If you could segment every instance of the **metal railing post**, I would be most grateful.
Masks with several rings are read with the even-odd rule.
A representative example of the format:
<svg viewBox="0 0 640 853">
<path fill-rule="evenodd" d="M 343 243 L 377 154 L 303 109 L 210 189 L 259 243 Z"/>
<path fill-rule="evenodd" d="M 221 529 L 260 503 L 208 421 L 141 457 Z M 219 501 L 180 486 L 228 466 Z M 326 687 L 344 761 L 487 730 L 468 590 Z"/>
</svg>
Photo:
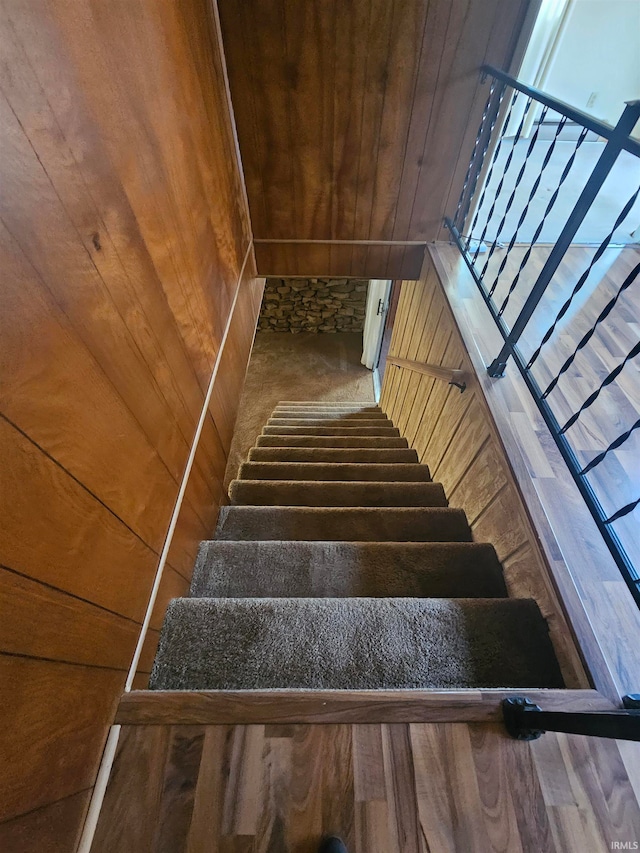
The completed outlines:
<svg viewBox="0 0 640 853">
<path fill-rule="evenodd" d="M 623 148 L 623 143 L 629 135 L 640 118 L 640 100 L 628 103 L 605 146 L 559 237 L 541 271 L 500 352 L 487 369 L 490 376 L 495 378 L 503 376 L 507 361 L 527 324 L 531 318 L 547 287 L 565 255 L 582 223 Z"/>
<path fill-rule="evenodd" d="M 508 734 L 515 739 L 528 741 L 537 739 L 545 732 L 549 731 L 625 740 L 640 741 L 640 695 L 632 694 L 623 698 L 623 705 L 625 709 L 600 712 L 579 712 L 545 711 L 525 697 L 515 697 L 503 700 L 502 704 L 503 718 Z"/>
</svg>

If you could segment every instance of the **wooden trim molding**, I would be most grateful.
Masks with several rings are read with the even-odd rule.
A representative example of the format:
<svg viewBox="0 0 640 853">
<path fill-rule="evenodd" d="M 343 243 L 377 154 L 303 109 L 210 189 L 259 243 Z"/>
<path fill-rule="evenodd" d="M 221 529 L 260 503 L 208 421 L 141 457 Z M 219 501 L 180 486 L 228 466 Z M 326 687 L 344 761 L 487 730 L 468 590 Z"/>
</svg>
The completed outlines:
<svg viewBox="0 0 640 853">
<path fill-rule="evenodd" d="M 211 401 L 215 381 L 217 377 L 225 346 L 233 318 L 247 263 L 253 250 L 251 240 L 247 247 L 237 282 L 234 296 L 227 320 L 220 347 L 212 372 L 181 483 L 156 572 L 155 578 L 136 648 L 129 671 L 124 691 L 130 691 L 137 671 L 141 654 L 154 610 L 156 599 L 171 546 L 198 446 Z"/>
<path fill-rule="evenodd" d="M 501 703 L 504 698 L 523 695 L 547 710 L 585 711 L 614 710 L 615 706 L 595 690 L 509 690 L 490 689 L 486 690 L 344 691 L 269 690 L 265 691 L 137 691 L 123 695 L 116 716 L 116 724 L 123 725 L 295 724 L 366 723 L 500 722 L 502 718 Z"/>
<path fill-rule="evenodd" d="M 368 240 L 316 239 L 278 239 L 254 238 L 254 244 L 271 244 L 276 245 L 280 244 L 341 245 L 364 246 L 417 246 L 426 247 L 427 243 L 423 240 Z"/>
<path fill-rule="evenodd" d="M 278 277 L 324 277 L 386 279 L 404 280 L 418 278 L 426 249 L 426 241 L 398 240 L 374 240 L 276 239 L 254 238 L 255 251 L 258 275 Z"/>
</svg>

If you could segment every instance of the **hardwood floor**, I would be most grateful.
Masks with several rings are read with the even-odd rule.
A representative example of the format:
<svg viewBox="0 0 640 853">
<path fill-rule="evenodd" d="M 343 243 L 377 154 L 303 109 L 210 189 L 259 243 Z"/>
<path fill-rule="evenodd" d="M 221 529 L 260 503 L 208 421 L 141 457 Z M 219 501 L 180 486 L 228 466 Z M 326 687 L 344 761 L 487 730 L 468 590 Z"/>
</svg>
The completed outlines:
<svg viewBox="0 0 640 853">
<path fill-rule="evenodd" d="M 562 426 L 613 369 L 620 364 L 639 339 L 640 283 L 637 279 L 620 297 L 612 311 L 598 326 L 594 334 L 549 396 L 548 401 Z M 593 267 L 583 287 L 537 359 L 532 372 L 542 390 L 546 388 L 610 300 L 614 298 L 622 283 L 640 261 L 640 248 L 636 245 L 608 248 Z M 640 415 L 640 363 L 637 358 L 629 361 L 614 383 L 609 385 L 566 433 L 581 464 L 585 465 L 634 424 Z M 620 448 L 612 452 L 587 476 L 606 513 L 611 514 L 640 496 L 640 431 L 636 431 Z M 521 338 L 520 347 L 526 358 L 530 358 L 594 256 L 596 246 L 571 246 Z M 497 280 L 494 301 L 500 308 L 528 247 L 516 245 L 509 254 L 504 270 L 498 274 L 504 257 L 504 251 L 497 250 L 488 263 L 485 279 L 488 288 Z M 551 246 L 535 246 L 505 311 L 505 320 L 512 326 L 535 280 L 551 250 Z M 634 511 L 612 524 L 635 566 L 640 566 L 640 540 L 637 534 L 640 511 L 640 505 Z M 481 269 L 486 262 L 481 254 L 478 259 Z"/>
<path fill-rule="evenodd" d="M 640 810 L 637 799 L 640 746 L 550 733 L 530 744 L 512 741 L 497 724 L 445 724 L 379 725 L 123 726 L 119 750 L 91 853 L 142 851 L 253 853 L 314 853 L 322 833 L 340 833 L 353 853 L 426 853 L 507 851 L 513 853 L 603 853 L 615 842 L 640 842 Z"/>
</svg>

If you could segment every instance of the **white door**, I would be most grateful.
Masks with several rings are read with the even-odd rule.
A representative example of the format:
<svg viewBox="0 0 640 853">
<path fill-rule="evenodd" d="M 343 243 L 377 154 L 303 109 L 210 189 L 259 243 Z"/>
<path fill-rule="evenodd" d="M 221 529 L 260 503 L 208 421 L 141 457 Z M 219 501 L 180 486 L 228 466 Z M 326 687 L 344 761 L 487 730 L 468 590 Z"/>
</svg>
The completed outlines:
<svg viewBox="0 0 640 853">
<path fill-rule="evenodd" d="M 383 339 L 385 320 L 389 305 L 389 300 L 392 284 L 392 280 L 370 280 L 368 291 L 363 339 L 363 353 L 361 363 L 373 371 L 378 364 Z"/>
</svg>

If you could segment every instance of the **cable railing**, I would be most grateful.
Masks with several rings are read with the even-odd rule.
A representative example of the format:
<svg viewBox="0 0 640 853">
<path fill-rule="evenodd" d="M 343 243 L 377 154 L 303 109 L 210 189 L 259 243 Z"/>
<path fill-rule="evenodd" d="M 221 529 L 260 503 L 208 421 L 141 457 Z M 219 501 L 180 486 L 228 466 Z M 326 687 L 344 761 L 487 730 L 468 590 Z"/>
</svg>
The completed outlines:
<svg viewBox="0 0 640 853">
<path fill-rule="evenodd" d="M 519 369 L 615 561 L 640 607 L 640 363 L 640 248 L 631 229 L 640 225 L 640 144 L 631 134 L 640 119 L 640 101 L 627 103 L 616 126 L 610 126 L 490 66 L 483 67 L 483 79 L 492 81 L 455 215 L 445 220 L 505 343 L 488 367 L 490 377 L 502 377 L 510 357 Z"/>
</svg>

